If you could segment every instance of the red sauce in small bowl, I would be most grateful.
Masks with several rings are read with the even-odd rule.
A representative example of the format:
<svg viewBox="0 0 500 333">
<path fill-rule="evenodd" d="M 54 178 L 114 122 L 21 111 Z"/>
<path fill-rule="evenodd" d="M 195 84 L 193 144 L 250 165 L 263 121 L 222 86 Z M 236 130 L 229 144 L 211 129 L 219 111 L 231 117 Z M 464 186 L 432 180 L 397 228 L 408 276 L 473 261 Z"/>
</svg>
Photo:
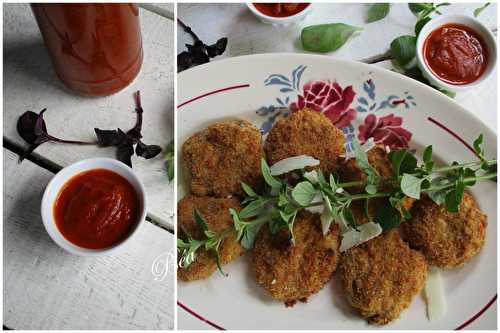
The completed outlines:
<svg viewBox="0 0 500 333">
<path fill-rule="evenodd" d="M 447 24 L 438 28 L 431 32 L 424 42 L 423 49 L 424 58 L 427 65 L 435 75 L 445 82 L 456 85 L 462 85 L 474 82 L 484 73 L 488 63 L 488 53 L 484 42 L 476 31 L 464 25 L 458 24 Z"/>
<path fill-rule="evenodd" d="M 53 207 L 53 215 L 58 229 L 67 240 L 80 247 L 91 249 L 103 249 L 115 245 L 127 237 L 136 225 L 140 209 L 139 197 L 133 186 L 122 176 L 112 171 L 105 169 L 93 169 L 76 175 L 69 179 L 60 190 Z"/>
<path fill-rule="evenodd" d="M 286 17 L 294 15 L 302 11 L 308 7 L 311 3 L 252 3 L 258 11 L 265 15 L 275 17 Z"/>
</svg>

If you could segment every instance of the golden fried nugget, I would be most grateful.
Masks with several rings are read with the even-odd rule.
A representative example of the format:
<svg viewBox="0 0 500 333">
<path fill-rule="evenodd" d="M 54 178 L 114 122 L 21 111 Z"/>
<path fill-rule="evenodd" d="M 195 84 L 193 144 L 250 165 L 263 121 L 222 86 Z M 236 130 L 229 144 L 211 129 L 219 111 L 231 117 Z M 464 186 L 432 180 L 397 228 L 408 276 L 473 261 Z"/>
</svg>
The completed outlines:
<svg viewBox="0 0 500 333">
<path fill-rule="evenodd" d="M 445 206 L 440 206 L 435 203 L 427 196 L 417 202 L 412 210 L 412 219 L 403 224 L 403 236 L 412 248 L 419 250 L 424 254 L 430 265 L 446 268 L 460 267 L 477 254 L 482 248 L 485 242 L 487 218 L 479 209 L 475 200 L 470 194 L 465 192 L 458 213 L 449 213 Z"/>
<path fill-rule="evenodd" d="M 233 220 L 229 213 L 229 207 L 238 210 L 242 209 L 239 202 L 236 198 L 225 198 L 199 197 L 192 195 L 186 195 L 178 204 L 177 209 L 178 217 L 177 224 L 178 238 L 186 239 L 186 233 L 195 239 L 201 240 L 206 238 L 202 231 L 198 226 L 194 218 L 194 212 L 196 208 L 205 220 L 210 230 L 216 232 L 220 232 L 233 227 Z M 204 279 L 210 276 L 217 268 L 215 257 L 213 253 L 210 253 L 201 247 L 197 252 L 196 260 L 185 268 L 179 267 L 177 273 L 178 278 L 183 281 L 188 281 Z M 236 234 L 229 236 L 223 240 L 219 248 L 221 264 L 226 264 L 240 256 L 244 251 L 240 244 L 236 240 Z"/>
<path fill-rule="evenodd" d="M 392 164 L 388 157 L 388 155 L 383 145 L 377 145 L 370 149 L 367 153 L 368 160 L 370 164 L 377 172 L 381 178 L 389 178 L 393 176 L 393 171 Z M 341 182 L 366 181 L 367 177 L 365 173 L 359 168 L 355 158 L 345 160 L 341 159 L 338 171 L 339 178 Z M 364 188 L 360 187 L 350 187 L 348 190 L 352 193 L 360 193 L 364 191 Z"/>
<path fill-rule="evenodd" d="M 286 158 L 302 155 L 308 155 L 320 160 L 320 167 L 323 172 L 330 173 L 336 169 L 338 156 L 345 153 L 345 139 L 341 130 L 335 127 L 327 117 L 321 113 L 308 110 L 301 110 L 293 113 L 289 116 L 281 119 L 274 125 L 265 141 L 264 148 L 269 165 L 273 165 L 277 162 Z"/>
<path fill-rule="evenodd" d="M 319 216 L 303 211 L 297 215 L 294 225 L 295 247 L 290 243 L 288 230 L 283 230 L 275 235 L 271 234 L 267 225 L 260 230 L 255 242 L 253 252 L 253 261 L 257 282 L 263 286 L 273 298 L 283 301 L 288 305 L 293 305 L 297 300 L 306 301 L 309 296 L 318 292 L 330 279 L 336 269 L 339 255 L 340 237 L 339 229 L 337 224 L 333 225 L 326 237 L 322 233 Z"/>
<path fill-rule="evenodd" d="M 216 123 L 190 137 L 183 145 L 182 150 L 183 160 L 191 178 L 191 190 L 194 194 L 202 196 L 211 195 L 218 197 L 225 197 L 232 194 L 243 194 L 241 187 L 241 182 L 245 182 L 254 187 L 258 187 L 261 183 L 260 161 L 264 156 L 260 131 L 252 124 L 243 120 L 231 121 Z"/>
<path fill-rule="evenodd" d="M 372 324 L 384 325 L 398 318 L 403 310 L 408 308 L 415 296 L 420 293 L 425 283 L 427 274 L 427 264 L 423 255 L 419 252 L 411 249 L 402 239 L 398 230 L 392 230 L 349 250 L 342 254 L 339 267 L 340 279 L 345 296 L 350 304 L 364 317 Z"/>
</svg>

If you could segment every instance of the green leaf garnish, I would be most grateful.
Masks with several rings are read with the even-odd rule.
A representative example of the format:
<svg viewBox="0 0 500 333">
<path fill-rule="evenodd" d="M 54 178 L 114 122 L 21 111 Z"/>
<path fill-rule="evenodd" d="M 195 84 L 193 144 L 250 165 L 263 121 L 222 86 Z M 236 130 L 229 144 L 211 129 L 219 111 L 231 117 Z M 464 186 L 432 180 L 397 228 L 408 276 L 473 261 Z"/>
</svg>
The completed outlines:
<svg viewBox="0 0 500 333">
<path fill-rule="evenodd" d="M 299 183 L 294 187 L 294 188 L 291 193 L 293 199 L 300 205 L 304 207 L 310 205 L 317 192 L 314 187 L 310 182 L 304 181 Z"/>
<path fill-rule="evenodd" d="M 387 16 L 390 10 L 390 3 L 378 3 L 371 5 L 368 11 L 367 19 L 367 23 L 369 23 L 381 20 Z"/>
<path fill-rule="evenodd" d="M 404 194 L 412 198 L 419 199 L 420 199 L 421 189 L 422 182 L 426 179 L 417 178 L 417 177 L 410 174 L 404 174 L 401 181 L 401 189 Z"/>
<path fill-rule="evenodd" d="M 415 66 L 416 52 L 416 37 L 414 36 L 405 35 L 396 38 L 391 42 L 390 47 L 392 57 L 395 62 L 401 67 L 407 69 Z"/>
<path fill-rule="evenodd" d="M 282 186 L 282 182 L 277 179 L 273 176 L 271 174 L 270 169 L 265 159 L 261 159 L 261 171 L 264 179 L 267 184 L 272 188 L 279 188 Z"/>
<path fill-rule="evenodd" d="M 474 15 L 474 17 L 478 17 L 482 12 L 485 9 L 490 5 L 489 1 L 488 3 L 486 3 L 482 6 L 475 9 L 473 13 Z"/>
<path fill-rule="evenodd" d="M 334 51 L 343 46 L 354 34 L 363 30 L 362 28 L 348 25 L 343 23 L 336 23 L 332 24 L 325 24 L 309 26 L 303 29 L 301 35 L 301 39 L 303 47 L 307 51 L 324 53 Z"/>
</svg>

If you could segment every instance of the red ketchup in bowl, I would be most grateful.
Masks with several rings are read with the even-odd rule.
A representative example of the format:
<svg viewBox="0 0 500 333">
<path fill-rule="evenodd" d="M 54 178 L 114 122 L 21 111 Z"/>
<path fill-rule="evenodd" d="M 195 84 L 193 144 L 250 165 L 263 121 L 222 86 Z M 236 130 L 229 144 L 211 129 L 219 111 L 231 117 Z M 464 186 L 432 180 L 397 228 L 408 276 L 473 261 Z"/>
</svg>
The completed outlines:
<svg viewBox="0 0 500 333">
<path fill-rule="evenodd" d="M 445 82 L 456 85 L 462 85 L 471 83 L 477 80 L 484 72 L 488 63 L 488 53 L 485 45 L 479 34 L 472 29 L 464 25 L 458 24 L 446 24 L 431 32 L 424 42 L 423 49 L 423 53 L 426 64 L 435 75 Z"/>
<path fill-rule="evenodd" d="M 260 12 L 265 15 L 273 17 L 286 17 L 294 15 L 302 11 L 308 7 L 311 3 L 253 3 L 254 7 Z"/>
</svg>

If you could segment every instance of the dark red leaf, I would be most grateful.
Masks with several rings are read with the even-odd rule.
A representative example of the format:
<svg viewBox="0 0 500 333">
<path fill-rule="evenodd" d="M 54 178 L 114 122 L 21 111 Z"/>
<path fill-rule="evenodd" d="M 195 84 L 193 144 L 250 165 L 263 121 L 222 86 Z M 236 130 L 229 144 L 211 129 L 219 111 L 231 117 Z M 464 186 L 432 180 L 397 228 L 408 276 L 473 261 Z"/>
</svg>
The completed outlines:
<svg viewBox="0 0 500 333">
<path fill-rule="evenodd" d="M 135 151 L 137 155 L 146 159 L 148 159 L 156 157 L 162 150 L 160 146 L 156 145 L 147 145 L 143 143 L 140 141 L 138 141 Z"/>
</svg>

